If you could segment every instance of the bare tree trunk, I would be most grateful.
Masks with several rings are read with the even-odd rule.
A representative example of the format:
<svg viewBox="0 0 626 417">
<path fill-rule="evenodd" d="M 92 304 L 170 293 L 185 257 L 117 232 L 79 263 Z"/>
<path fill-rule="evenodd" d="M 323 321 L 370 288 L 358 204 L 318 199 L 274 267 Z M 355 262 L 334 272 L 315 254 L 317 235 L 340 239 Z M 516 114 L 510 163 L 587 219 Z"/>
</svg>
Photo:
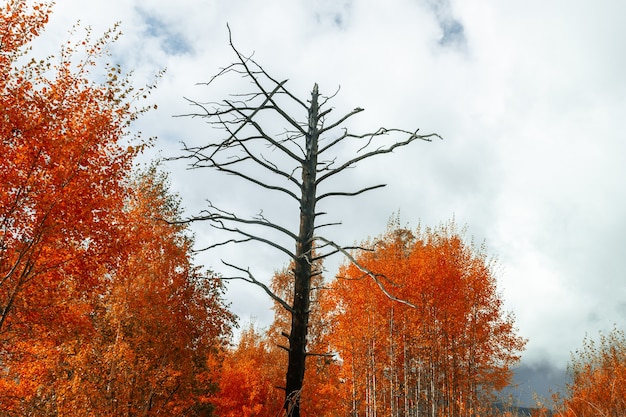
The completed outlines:
<svg viewBox="0 0 626 417">
<path fill-rule="evenodd" d="M 306 349 L 310 304 L 311 282 L 313 264 L 312 257 L 315 226 L 316 184 L 318 145 L 318 125 L 319 121 L 318 92 L 318 87 L 316 83 L 312 89 L 305 146 L 306 150 L 305 159 L 302 165 L 301 200 L 300 211 L 300 224 L 296 252 L 294 276 L 294 288 L 292 320 L 291 326 L 288 368 L 286 378 L 286 396 L 285 407 L 289 417 L 299 417 L 300 397 L 305 371 Z"/>
<path fill-rule="evenodd" d="M 249 267 L 222 261 L 225 265 L 234 269 L 237 273 L 220 279 L 240 279 L 258 286 L 271 298 L 291 314 L 284 406 L 288 417 L 300 417 L 300 399 L 306 366 L 307 342 L 311 297 L 311 278 L 321 272 L 314 269 L 315 262 L 336 254 L 343 254 L 376 283 L 382 292 L 390 299 L 413 305 L 392 295 L 378 276 L 359 266 L 349 251 L 363 248 L 335 243 L 320 234 L 320 228 L 340 225 L 339 221 L 316 225 L 316 203 L 323 199 L 352 197 L 386 186 L 377 184 L 355 189 L 331 188 L 329 192 L 318 194 L 318 184 L 334 184 L 334 179 L 363 160 L 385 154 L 418 140 L 431 141 L 437 134 L 421 135 L 416 131 L 382 127 L 375 131 L 356 135 L 341 125 L 364 110 L 358 107 L 338 118 L 328 119 L 333 109 L 326 104 L 331 97 L 323 97 L 321 103 L 317 83 L 313 87 L 310 102 L 300 100 L 285 87 L 287 80 L 281 81 L 273 78 L 250 57 L 241 54 L 230 41 L 231 46 L 237 58 L 236 62 L 222 69 L 207 84 L 227 75 L 246 77 L 253 87 L 253 91 L 237 94 L 220 102 L 203 103 L 189 100 L 199 110 L 182 116 L 205 118 L 226 135 L 200 146 L 184 147 L 185 155 L 170 159 L 188 159 L 192 169 L 210 168 L 219 172 L 237 177 L 241 180 L 291 202 L 296 201 L 299 205 L 299 228 L 297 232 L 263 214 L 263 209 L 257 216 L 243 217 L 207 202 L 209 206 L 199 214 L 178 223 L 206 221 L 216 230 L 230 235 L 204 248 L 206 250 L 226 245 L 254 242 L 275 249 L 293 261 L 293 301 L 286 299 L 273 291 L 250 271 Z M 293 110 L 307 110 L 308 120 L 303 122 L 289 113 Z M 389 135 L 400 135 L 405 139 L 381 144 L 375 142 Z M 268 120 L 284 124 L 285 130 L 278 134 L 271 126 L 265 127 Z M 339 144 L 354 143 L 354 153 L 340 152 Z M 375 371 L 374 367 L 371 395 L 376 400 Z M 292 174 L 301 169 L 301 179 Z M 273 156 L 264 152 L 270 147 Z"/>
</svg>

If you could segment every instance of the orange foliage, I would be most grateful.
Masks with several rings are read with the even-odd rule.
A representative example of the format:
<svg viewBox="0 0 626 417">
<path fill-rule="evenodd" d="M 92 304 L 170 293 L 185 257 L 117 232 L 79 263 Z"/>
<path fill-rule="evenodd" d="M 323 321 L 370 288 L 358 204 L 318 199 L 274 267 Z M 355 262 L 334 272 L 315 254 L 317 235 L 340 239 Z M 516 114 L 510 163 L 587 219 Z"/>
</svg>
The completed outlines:
<svg viewBox="0 0 626 417">
<path fill-rule="evenodd" d="M 381 291 L 378 285 L 352 263 L 341 268 L 339 278 L 325 285 L 320 274 L 314 276 L 309 328 L 306 370 L 300 411 L 308 416 L 373 415 L 471 416 L 491 413 L 491 394 L 508 384 L 511 373 L 509 367 L 520 359 L 518 354 L 526 342 L 516 335 L 512 316 L 503 314 L 491 262 L 487 260 L 484 249 L 465 244 L 451 224 L 438 229 L 414 232 L 396 227 L 375 242 L 375 251 L 361 253 L 357 260 L 363 266 L 376 273 L 381 284 L 393 295 L 414 305 L 393 301 Z M 289 331 L 290 314 L 276 303 L 274 323 L 264 334 L 248 331 L 237 350 L 227 355 L 221 379 L 218 411 L 232 415 L 276 416 L 283 393 L 268 388 L 283 385 L 287 355 L 279 346 L 285 342 L 284 334 Z M 275 274 L 271 287 L 274 293 L 289 303 L 293 289 L 290 270 Z M 261 406 L 272 403 L 271 409 Z"/>
<path fill-rule="evenodd" d="M 223 306 L 221 281 L 211 276 L 201 277 L 197 268 L 191 264 L 191 241 L 182 226 L 165 223 L 161 218 L 177 218 L 178 210 L 175 201 L 167 195 L 162 178 L 157 178 L 153 169 L 131 184 L 132 196 L 127 201 L 124 217 L 118 219 L 120 230 L 125 233 L 123 251 L 115 268 L 103 268 L 99 271 L 101 284 L 79 300 L 56 300 L 56 304 L 81 305 L 74 313 L 82 320 L 82 326 L 75 322 L 65 323 L 70 334 L 54 346 L 42 335 L 33 335 L 30 346 L 20 343 L 10 345 L 13 355 L 0 379 L 0 400 L 4 410 L 20 415 L 32 413 L 42 416 L 88 416 L 155 415 L 165 413 L 172 416 L 207 416 L 212 408 L 209 401 L 215 390 L 214 376 L 219 364 L 219 354 L 235 319 Z M 57 327 L 53 324 L 33 323 L 44 332 Z M 46 358 L 49 349 L 55 351 L 55 362 Z"/>
<path fill-rule="evenodd" d="M 125 250 L 128 255 L 115 271 L 108 273 L 106 289 L 93 300 L 94 308 L 90 315 L 94 331 L 91 339 L 75 341 L 75 352 L 67 357 L 62 370 L 67 373 L 67 378 L 59 379 L 42 397 L 55 408 L 51 415 L 75 415 L 81 409 L 81 415 L 106 416 L 135 415 L 151 416 L 164 413 L 171 416 L 205 415 L 210 409 L 208 401 L 214 390 L 213 377 L 223 338 L 228 335 L 233 318 L 223 305 L 221 282 L 211 276 L 201 277 L 197 268 L 190 263 L 191 240 L 185 235 L 183 227 L 166 223 L 161 218 L 177 218 L 176 203 L 168 196 L 161 181 L 151 171 L 134 184 L 134 198 L 128 202 L 126 217 L 127 233 Z"/>
<path fill-rule="evenodd" d="M 288 344 L 285 335 L 290 331 L 290 314 L 276 303 L 274 307 L 275 314 L 272 326 L 264 332 L 257 332 L 250 328 L 244 332 L 237 348 L 226 354 L 220 378 L 219 391 L 214 401 L 216 405 L 216 414 L 222 416 L 240 416 L 275 417 L 283 412 L 285 378 L 288 357 L 285 349 Z M 329 328 L 325 319 L 326 314 L 322 309 L 321 299 L 325 294 L 322 288 L 322 278 L 319 274 L 314 276 L 312 285 L 314 289 L 311 306 L 312 310 L 308 338 L 308 353 L 303 390 L 301 398 L 301 416 L 336 416 L 345 408 L 343 403 L 344 391 L 339 379 L 340 367 L 333 357 L 327 339 Z M 293 285 L 289 268 L 274 274 L 271 287 L 274 293 L 289 303 L 293 298 Z M 315 269 L 321 270 L 319 263 Z"/>
<path fill-rule="evenodd" d="M 216 414 L 223 417 L 274 417 L 280 414 L 283 404 L 284 393 L 277 388 L 275 371 L 279 369 L 282 362 L 273 349 L 269 346 L 268 341 L 263 335 L 258 333 L 251 326 L 242 333 L 241 338 L 236 349 L 227 352 L 223 361 L 218 383 L 219 389 L 218 393 L 212 401 L 216 407 Z"/>
<path fill-rule="evenodd" d="M 86 60 L 76 62 L 73 58 L 76 48 L 69 43 L 56 60 L 32 60 L 22 67 L 17 64 L 27 57 L 23 49 L 47 22 L 48 6 L 39 4 L 29 7 L 26 1 L 10 0 L 0 10 L 0 91 L 0 215 L 0 351 L 5 368 L 10 364 L 13 390 L 3 390 L 2 402 L 19 403 L 33 395 L 40 385 L 57 377 L 52 372 L 60 358 L 60 346 L 78 333 L 89 335 L 90 325 L 87 315 L 91 307 L 85 298 L 100 284 L 101 271 L 116 264 L 122 241 L 117 220 L 122 212 L 126 190 L 122 183 L 128 175 L 135 150 L 121 145 L 128 124 L 137 114 L 121 96 L 131 91 L 126 79 L 110 80 L 101 85 L 90 82 L 87 77 L 89 67 L 100 56 L 112 33 L 95 42 L 85 41 Z"/>
<path fill-rule="evenodd" d="M 563 399 L 557 398 L 559 405 L 559 416 L 566 417 L 616 417 L 626 415 L 626 337 L 623 331 L 615 329 L 608 335 L 602 335 L 598 344 L 589 338 L 585 339 L 582 350 L 576 352 L 572 359 L 569 369 L 571 376 L 571 381 L 567 387 L 567 396 Z"/>
<path fill-rule="evenodd" d="M 128 124 L 145 110 L 132 108 L 132 102 L 152 89 L 134 91 L 128 78 L 121 75 L 120 68 L 105 64 L 106 76 L 102 83 L 93 82 L 90 71 L 105 58 L 107 45 L 119 36 L 116 28 L 97 40 L 87 39 L 66 43 L 58 57 L 29 61 L 27 46 L 46 24 L 50 6 L 18 0 L 10 0 L 0 7 L 0 240 L 0 415 L 108 416 L 165 414 L 170 415 L 206 415 L 209 410 L 208 399 L 213 390 L 212 375 L 222 337 L 228 334 L 233 318 L 222 305 L 222 289 L 217 280 L 197 277 L 199 272 L 191 263 L 191 242 L 182 228 L 157 219 L 177 217 L 177 209 L 160 178 L 152 170 L 136 181 L 129 181 L 133 159 L 143 145 L 128 146 Z"/>
<path fill-rule="evenodd" d="M 362 253 L 357 259 L 360 264 L 376 274 L 380 283 L 394 296 L 409 302 L 411 306 L 391 300 L 380 291 L 378 284 L 353 265 L 343 266 L 329 293 L 330 309 L 333 313 L 333 330 L 328 339 L 343 361 L 342 374 L 349 392 L 350 404 L 345 413 L 383 414 L 390 415 L 416 413 L 427 416 L 473 416 L 485 402 L 483 397 L 506 386 L 511 375 L 509 367 L 519 359 L 518 353 L 526 342 L 515 334 L 512 317 L 503 315 L 501 308 L 502 302 L 498 296 L 492 263 L 487 260 L 484 249 L 465 244 L 451 224 L 438 229 L 414 232 L 396 227 L 374 242 L 375 251 Z"/>
</svg>

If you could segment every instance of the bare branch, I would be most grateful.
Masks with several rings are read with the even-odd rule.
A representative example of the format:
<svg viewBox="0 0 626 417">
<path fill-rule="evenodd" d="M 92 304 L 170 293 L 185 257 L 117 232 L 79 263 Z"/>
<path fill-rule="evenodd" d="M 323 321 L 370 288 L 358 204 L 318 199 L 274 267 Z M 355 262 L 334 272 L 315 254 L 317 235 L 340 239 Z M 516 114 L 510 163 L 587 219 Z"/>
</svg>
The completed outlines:
<svg viewBox="0 0 626 417">
<path fill-rule="evenodd" d="M 266 134 L 260 125 L 256 122 L 252 120 L 252 116 L 248 116 L 236 108 L 231 109 L 238 112 L 244 119 L 239 121 L 239 123 L 252 125 L 261 135 L 262 138 L 274 146 L 282 151 L 296 161 L 300 163 L 304 161 L 299 157 L 293 153 L 287 148 L 283 146 L 281 142 L 274 139 L 270 136 Z M 300 135 L 304 134 L 300 128 L 296 133 Z M 231 137 L 236 138 L 236 133 L 235 131 Z M 274 111 L 278 110 L 274 107 L 269 108 Z"/>
<path fill-rule="evenodd" d="M 264 96 L 265 94 L 265 99 L 262 104 L 253 108 L 253 112 L 249 115 L 244 115 L 241 111 L 240 114 L 245 117 L 244 121 L 250 122 L 255 115 L 262 110 L 266 108 L 265 106 L 268 102 L 272 102 L 273 106 L 272 108 L 275 109 L 275 104 L 272 100 L 273 95 L 277 93 L 287 81 L 285 80 L 277 84 L 276 87 L 269 93 L 263 90 Z M 238 133 L 245 127 L 246 123 L 242 123 L 240 127 L 231 134 L 231 138 L 236 138 Z M 296 127 L 301 129 L 296 122 Z M 237 109 L 231 106 L 231 109 Z M 226 104 L 230 104 L 227 101 Z M 292 120 L 289 117 L 288 120 Z"/>
<path fill-rule="evenodd" d="M 342 252 L 342 251 L 373 251 L 373 249 L 360 246 L 341 246 L 341 250 L 337 249 L 324 253 L 320 250 L 330 245 L 324 244 L 318 247 L 318 249 L 320 254 L 313 258 L 312 259 L 313 263 L 315 261 L 322 260 L 326 258 Z"/>
<path fill-rule="evenodd" d="M 339 84 L 336 91 L 330 95 L 329 96 L 325 96 L 323 99 L 319 104 L 320 108 L 326 105 L 326 103 L 337 96 L 341 89 L 341 87 Z M 320 114 L 320 116 L 330 111 L 330 109 L 325 112 Z"/>
<path fill-rule="evenodd" d="M 368 276 L 374 281 L 385 296 L 391 300 L 404 304 L 413 308 L 417 308 L 417 306 L 412 303 L 408 301 L 394 296 L 388 291 L 380 280 L 378 276 L 363 266 L 346 250 L 342 247 L 331 241 L 319 236 L 318 235 L 315 239 L 323 242 L 328 245 L 335 247 L 336 251 L 341 253 L 348 258 L 350 262 L 362 272 Z"/>
<path fill-rule="evenodd" d="M 221 229 L 226 226 L 221 222 L 226 221 L 252 225 L 257 225 L 270 228 L 279 231 L 294 240 L 297 240 L 297 235 L 285 227 L 282 226 L 265 218 L 261 212 L 256 216 L 258 217 L 252 219 L 239 217 L 235 214 L 218 208 L 209 201 L 209 209 L 203 210 L 208 214 L 180 220 L 172 221 L 166 221 L 171 224 L 187 224 L 199 221 L 208 221 L 218 223 L 215 227 Z M 211 212 L 210 210 L 215 210 L 215 212 Z"/>
<path fill-rule="evenodd" d="M 218 144 L 189 149 L 185 150 L 200 152 L 211 147 L 216 147 L 212 155 L 203 157 L 209 159 L 218 151 L 224 147 L 233 146 L 233 142 L 240 145 L 246 140 L 251 138 L 240 139 L 238 135 L 246 126 L 251 125 L 261 134 L 261 138 L 267 141 L 298 162 L 302 163 L 302 159 L 296 155 L 278 141 L 274 140 L 271 136 L 265 134 L 260 125 L 253 120 L 256 115 L 263 110 L 273 110 L 280 114 L 284 117 L 273 102 L 272 97 L 280 91 L 286 80 L 280 83 L 269 93 L 264 91 L 265 100 L 261 104 L 252 106 L 238 106 L 226 99 L 222 105 L 216 104 L 219 107 L 215 110 L 211 111 L 197 101 L 188 100 L 193 104 L 203 109 L 205 114 L 195 114 L 179 115 L 178 117 L 186 116 L 210 118 L 218 118 L 217 123 L 228 130 L 229 136 Z M 237 116 L 232 122 L 239 126 L 234 130 L 227 129 L 227 124 L 220 116 L 233 115 L 234 112 Z M 296 123 L 297 133 L 304 134 L 302 127 Z M 224 111 L 219 109 L 224 105 L 227 107 Z M 267 106 L 272 100 L 273 106 Z M 246 111 L 252 111 L 252 114 L 246 114 Z"/>
<path fill-rule="evenodd" d="M 320 224 L 315 226 L 315 228 L 316 230 L 324 227 L 337 226 L 342 224 L 342 222 L 330 222 L 328 223 Z"/>
<path fill-rule="evenodd" d="M 423 140 L 429 142 L 435 137 L 441 138 L 438 134 L 418 135 L 415 133 L 411 133 L 410 137 L 404 141 L 400 142 L 395 142 L 388 147 L 374 150 L 354 158 L 346 162 L 338 168 L 330 170 L 331 171 L 319 177 L 315 183 L 318 184 L 332 176 L 342 171 L 358 162 L 376 155 L 379 155 L 392 152 L 395 148 L 407 145 L 416 140 Z M 384 131 L 380 131 L 366 136 L 378 136 L 392 132 L 410 133 L 406 131 L 398 129 L 384 129 Z"/>
<path fill-rule="evenodd" d="M 273 292 L 268 286 L 261 282 L 257 280 L 247 268 L 245 269 L 229 263 L 222 260 L 222 263 L 227 266 L 242 272 L 246 273 L 247 276 L 239 277 L 235 277 L 221 278 L 227 280 L 239 279 L 253 284 L 258 286 L 262 288 L 269 296 L 286 310 L 293 314 L 294 312 L 293 308 L 284 300 Z"/>
<path fill-rule="evenodd" d="M 262 74 L 271 81 L 284 93 L 307 110 L 307 105 L 284 88 L 284 84 L 288 81 L 278 82 L 273 78 L 257 63 L 250 57 L 246 58 L 240 53 L 234 45 L 230 36 L 230 31 L 229 29 L 230 45 L 231 47 L 236 54 L 239 60 L 239 64 L 244 68 L 244 70 L 250 77 L 253 82 L 257 87 L 265 96 L 267 101 L 271 102 L 277 112 L 290 124 L 297 130 L 305 133 L 304 129 L 281 108 L 273 99 L 273 94 L 268 94 L 267 92 L 260 82 L 254 71 L 250 69 L 248 62 L 252 63 L 258 70 Z"/>
<path fill-rule="evenodd" d="M 236 243 L 243 243 L 252 241 L 252 239 L 247 238 L 249 239 L 230 239 L 223 241 L 204 247 L 200 249 L 194 249 L 193 252 L 195 253 L 204 252 L 215 248 L 229 244 Z"/>
<path fill-rule="evenodd" d="M 362 189 L 355 192 L 331 192 L 323 194 L 317 198 L 317 202 L 318 201 L 324 198 L 334 196 L 355 196 L 365 192 L 380 188 L 382 188 L 386 186 L 386 184 L 380 184 L 374 186 L 366 187 Z"/>
<path fill-rule="evenodd" d="M 210 209 L 204 211 L 208 214 L 192 217 L 187 219 L 168 222 L 172 224 L 186 224 L 201 221 L 208 221 L 212 228 L 244 236 L 241 240 L 234 238 L 211 245 L 196 251 L 204 251 L 231 243 L 243 243 L 253 241 L 260 242 L 275 248 L 289 256 L 290 259 L 294 259 L 296 255 L 285 247 L 271 240 L 249 232 L 237 227 L 227 225 L 227 223 L 231 223 L 258 226 L 268 228 L 279 232 L 287 236 L 292 240 L 298 240 L 298 236 L 286 228 L 274 222 L 268 220 L 260 214 L 258 218 L 242 218 L 216 207 L 209 202 Z M 214 212 L 209 211 L 214 209 Z"/>
<path fill-rule="evenodd" d="M 209 166 L 222 172 L 236 176 L 267 189 L 278 191 L 288 195 L 297 201 L 299 201 L 299 197 L 292 191 L 280 186 L 268 184 L 262 181 L 250 176 L 245 174 L 240 171 L 233 169 L 227 168 L 222 164 L 213 164 Z M 294 178 L 287 174 L 283 175 L 297 184 L 298 183 Z M 236 162 L 242 162 L 240 160 Z"/>
<path fill-rule="evenodd" d="M 319 131 L 320 135 L 325 133 L 339 126 L 345 122 L 346 120 L 359 113 L 365 110 L 357 107 L 352 111 L 339 119 L 334 123 L 328 126 L 323 128 Z M 331 143 L 331 144 L 321 149 L 320 149 L 319 153 L 321 153 L 331 147 L 335 143 Z"/>
<path fill-rule="evenodd" d="M 320 148 L 319 153 L 320 154 L 324 153 L 326 151 L 331 148 L 345 139 L 353 136 L 349 135 L 348 130 L 344 128 L 344 133 L 340 136 L 327 145 L 325 146 Z M 335 159 L 337 158 L 333 158 L 333 162 Z"/>
</svg>

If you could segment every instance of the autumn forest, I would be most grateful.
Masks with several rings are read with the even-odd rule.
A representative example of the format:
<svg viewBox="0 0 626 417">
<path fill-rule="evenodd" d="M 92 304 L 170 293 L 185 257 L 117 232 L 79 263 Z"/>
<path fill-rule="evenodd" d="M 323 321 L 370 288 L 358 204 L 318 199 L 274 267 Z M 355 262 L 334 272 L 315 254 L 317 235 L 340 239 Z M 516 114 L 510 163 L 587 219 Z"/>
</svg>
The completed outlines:
<svg viewBox="0 0 626 417">
<path fill-rule="evenodd" d="M 0 13 L 0 416 L 245 416 L 460 417 L 516 415 L 516 411 L 495 407 L 501 390 L 509 385 L 527 340 L 517 332 L 514 313 L 506 311 L 498 287 L 498 264 L 485 245 L 475 244 L 453 220 L 434 226 L 405 227 L 395 215 L 378 237 L 347 237 L 362 241 L 345 246 L 324 237 L 319 230 L 333 224 L 318 223 L 315 202 L 329 198 L 349 198 L 384 185 L 320 193 L 316 187 L 364 159 L 439 137 L 396 128 L 355 135 L 341 127 L 362 108 L 330 121 L 326 98 L 314 87 L 310 99 L 300 100 L 234 46 L 235 62 L 217 75 L 244 74 L 259 90 L 216 109 L 199 108 L 200 116 L 208 118 L 228 138 L 216 145 L 182 149 L 193 168 L 211 168 L 296 200 L 300 206 L 301 230 L 292 232 L 262 216 L 247 219 L 214 206 L 195 217 L 185 217 L 184 203 L 169 186 L 167 162 L 157 161 L 139 169 L 136 159 L 153 143 L 134 131 L 132 123 L 155 106 L 149 99 L 158 82 L 137 89 L 128 70 L 109 63 L 108 48 L 121 33 L 117 27 L 99 36 L 82 29 L 51 58 L 36 57 L 28 45 L 43 32 L 53 4 L 8 0 Z M 553 410 L 537 406 L 534 415 L 583 416 L 622 416 L 626 410 L 626 336 L 617 328 L 611 334 L 585 340 L 585 348 L 572 357 L 567 392 L 555 394 Z M 235 233 L 226 243 L 245 241 L 268 245 L 286 254 L 284 265 L 273 265 L 274 277 L 257 277 L 242 267 L 231 265 L 237 276 L 274 301 L 274 322 L 266 328 L 239 321 L 224 298 L 230 280 L 197 263 L 191 224 L 208 220 L 206 231 Z M 395 133 L 399 141 L 349 158 L 344 162 L 326 154 L 348 139 L 367 145 Z M 257 139 L 266 141 L 297 165 L 282 168 L 255 152 Z M 274 112 L 289 132 L 277 140 L 256 118 L 264 111 Z M 285 97 L 308 112 L 308 120 L 294 120 L 279 100 Z M 247 171 L 250 163 L 289 182 L 289 188 Z M 332 255 L 345 258 L 336 275 L 329 277 L 323 262 Z M 296 250 L 265 235 L 263 230 L 286 235 Z"/>
</svg>

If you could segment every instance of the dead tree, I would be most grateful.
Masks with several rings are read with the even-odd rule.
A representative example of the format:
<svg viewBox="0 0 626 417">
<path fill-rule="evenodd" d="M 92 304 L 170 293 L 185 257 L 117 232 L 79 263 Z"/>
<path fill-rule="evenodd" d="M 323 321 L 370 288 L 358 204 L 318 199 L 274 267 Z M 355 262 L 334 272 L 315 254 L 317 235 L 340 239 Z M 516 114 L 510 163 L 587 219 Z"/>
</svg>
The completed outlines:
<svg viewBox="0 0 626 417">
<path fill-rule="evenodd" d="M 310 100 L 301 100 L 285 87 L 288 80 L 277 80 L 271 76 L 253 59 L 240 53 L 231 42 L 236 58 L 235 62 L 223 69 L 208 82 L 231 75 L 239 76 L 250 82 L 251 92 L 233 95 L 221 102 L 205 103 L 189 100 L 197 111 L 182 116 L 201 117 L 224 133 L 219 139 L 200 146 L 184 147 L 184 155 L 178 158 L 188 159 L 191 169 L 208 168 L 237 177 L 271 193 L 277 193 L 299 204 L 299 228 L 290 227 L 267 218 L 262 212 L 258 216 L 244 217 L 209 203 L 209 208 L 187 221 L 205 221 L 218 230 L 229 233 L 229 238 L 209 247 L 247 242 L 254 242 L 272 247 L 286 255 L 295 266 L 293 270 L 293 299 L 291 303 L 275 294 L 246 267 L 236 263 L 223 262 L 241 276 L 224 277 L 228 279 L 241 279 L 259 286 L 275 301 L 291 314 L 291 330 L 288 336 L 288 364 L 285 387 L 285 409 L 288 416 L 300 417 L 300 394 L 304 378 L 312 277 L 322 272 L 314 269 L 315 261 L 341 252 L 354 262 L 349 252 L 358 248 L 338 244 L 320 233 L 321 228 L 336 225 L 340 223 L 321 223 L 317 221 L 323 213 L 315 211 L 318 202 L 331 198 L 351 197 L 385 186 L 380 184 L 353 190 L 318 191 L 321 184 L 328 186 L 340 174 L 363 160 L 390 152 L 418 140 L 429 141 L 439 135 L 433 134 L 422 135 L 417 132 L 391 128 L 382 128 L 370 133 L 354 134 L 344 127 L 348 119 L 363 111 L 359 107 L 330 121 L 332 108 L 326 106 L 331 97 L 320 96 L 317 83 L 312 88 Z M 342 160 L 338 149 L 348 141 L 356 141 L 359 150 Z M 364 270 L 389 297 L 393 298 L 378 277 Z M 283 125 L 279 133 L 270 132 L 270 119 Z M 381 138 L 401 136 L 402 140 L 380 144 Z M 269 235 L 279 235 L 283 239 L 272 239 Z"/>
</svg>

